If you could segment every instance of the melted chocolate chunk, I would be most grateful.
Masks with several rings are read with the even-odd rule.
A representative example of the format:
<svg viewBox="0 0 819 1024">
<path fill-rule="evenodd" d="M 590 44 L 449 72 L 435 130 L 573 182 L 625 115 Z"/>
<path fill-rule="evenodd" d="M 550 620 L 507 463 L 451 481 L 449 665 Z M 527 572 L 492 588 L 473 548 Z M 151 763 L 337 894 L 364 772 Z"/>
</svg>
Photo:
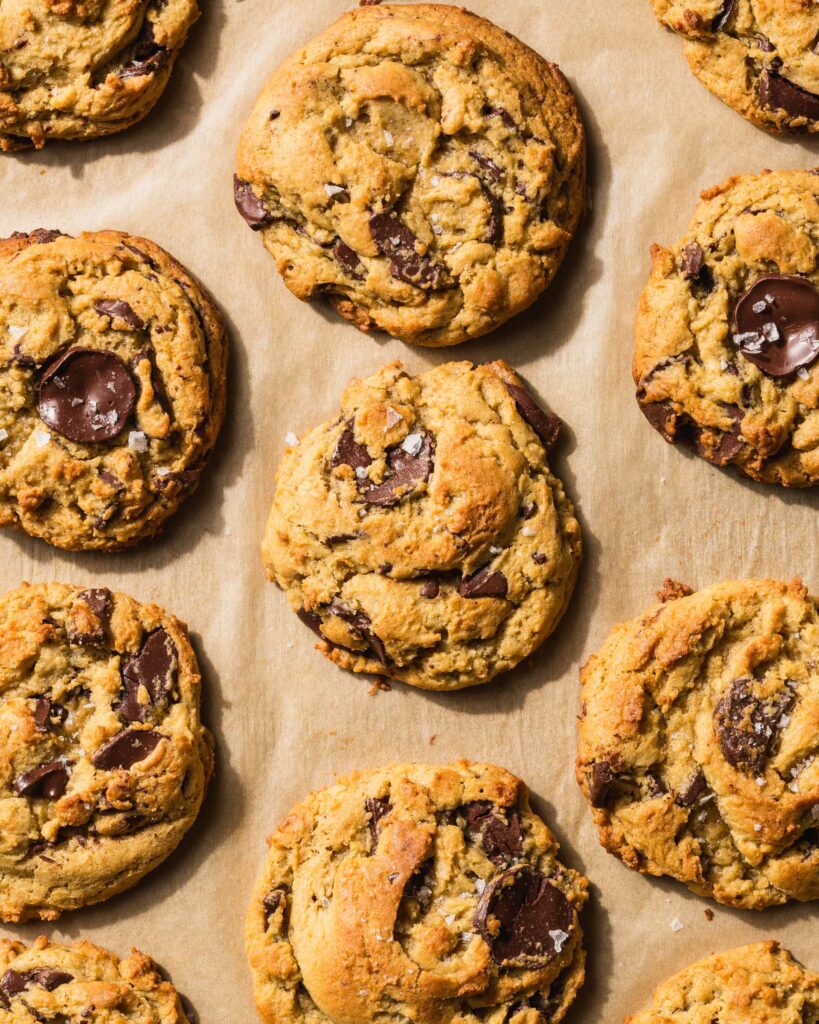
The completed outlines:
<svg viewBox="0 0 819 1024">
<path fill-rule="evenodd" d="M 744 356 L 770 377 L 787 376 L 799 368 L 811 364 L 819 355 L 819 293 L 807 279 L 789 275 L 766 275 L 757 279 L 737 303 L 734 314 L 735 340 Z"/>
<path fill-rule="evenodd" d="M 469 150 L 469 154 L 490 176 L 495 183 L 499 182 L 502 177 L 502 170 L 492 159 L 476 150 Z"/>
<path fill-rule="evenodd" d="M 390 800 L 386 797 L 378 798 L 370 798 L 368 797 L 365 802 L 365 807 L 369 817 L 368 827 L 370 831 L 372 839 L 372 851 L 376 848 L 378 842 L 379 832 L 379 821 L 391 811 L 392 807 Z"/>
<path fill-rule="evenodd" d="M 61 435 L 76 443 L 96 443 L 113 439 L 124 430 L 136 402 L 136 389 L 133 379 L 122 361 L 115 353 L 76 347 L 70 349 L 54 361 L 44 372 L 39 391 L 39 413 L 44 423 Z"/>
<path fill-rule="evenodd" d="M 102 315 L 106 315 L 113 319 L 116 318 L 120 319 L 127 323 L 129 327 L 135 330 L 143 330 L 145 326 L 144 322 L 135 312 L 129 304 L 121 300 L 101 300 L 94 303 L 94 309 Z"/>
<path fill-rule="evenodd" d="M 809 120 L 819 120 L 819 96 L 804 89 L 785 79 L 774 68 L 769 68 L 760 76 L 759 95 L 761 104 L 770 109 L 783 110 L 792 117 L 797 118 L 805 117 Z"/>
<path fill-rule="evenodd" d="M 338 239 L 333 246 L 331 251 L 334 257 L 341 268 L 348 276 L 358 280 L 363 279 L 367 270 L 358 255 L 354 250 L 340 239 Z"/>
<path fill-rule="evenodd" d="M 693 806 L 708 789 L 708 784 L 702 769 L 698 768 L 694 775 L 690 778 L 683 789 L 677 794 L 676 801 L 678 805 L 687 808 Z"/>
<path fill-rule="evenodd" d="M 359 490 L 369 505 L 387 506 L 397 503 L 419 483 L 428 481 L 432 471 L 434 446 L 429 434 L 416 434 L 407 436 L 402 444 L 390 450 L 387 454 L 387 477 L 382 483 L 376 484 L 368 480 L 357 481 Z M 407 448 L 410 438 L 418 439 Z"/>
<path fill-rule="evenodd" d="M 679 264 L 680 272 L 686 277 L 690 279 L 694 279 L 698 278 L 702 270 L 704 262 L 704 253 L 702 248 L 697 243 L 693 242 L 685 246 L 681 252 Z"/>
<path fill-rule="evenodd" d="M 503 380 L 504 385 L 514 400 L 519 413 L 522 417 L 537 434 L 547 452 L 554 446 L 562 426 L 562 421 L 554 414 L 545 412 L 535 401 L 524 386 Z"/>
<path fill-rule="evenodd" d="M 575 928 L 575 914 L 565 895 L 541 873 L 528 865 L 518 865 L 503 873 L 487 886 L 479 902 L 474 921 L 475 927 L 489 947 L 492 959 L 497 963 L 508 966 L 542 967 L 554 959 L 562 950 Z"/>
<path fill-rule="evenodd" d="M 176 683 L 178 664 L 178 653 L 172 639 L 165 629 L 160 628 L 149 635 L 138 654 L 126 657 L 122 669 L 122 675 L 125 695 L 117 710 L 120 718 L 128 722 L 145 722 L 149 708 L 138 700 L 140 687 L 144 687 L 152 705 L 156 705 L 171 694 Z"/>
<path fill-rule="evenodd" d="M 725 30 L 729 22 L 735 13 L 737 8 L 737 0 L 723 0 L 720 10 L 713 20 L 711 26 L 712 31 L 717 32 Z"/>
<path fill-rule="evenodd" d="M 714 724 L 720 748 L 724 757 L 734 768 L 749 774 L 758 775 L 762 773 L 780 730 L 780 719 L 794 704 L 795 696 L 791 690 L 785 689 L 770 698 L 758 697 L 753 691 L 753 679 L 744 677 L 733 681 L 728 691 L 718 704 L 714 712 Z"/>
<path fill-rule="evenodd" d="M 420 595 L 425 598 L 431 599 L 438 596 L 440 588 L 439 582 L 434 579 L 430 579 L 425 581 L 420 588 Z"/>
<path fill-rule="evenodd" d="M 381 253 L 390 260 L 390 271 L 393 277 L 419 288 L 433 290 L 442 287 L 446 274 L 446 268 L 418 252 L 419 241 L 411 230 L 400 220 L 393 210 L 387 212 L 371 214 L 369 221 L 371 234 Z"/>
<path fill-rule="evenodd" d="M 62 796 L 65 791 L 69 776 L 67 764 L 60 760 L 54 760 L 22 774 L 13 782 L 13 789 L 19 796 L 42 797 L 49 799 L 56 799 Z"/>
<path fill-rule="evenodd" d="M 331 465 L 335 467 L 342 464 L 348 465 L 354 470 L 359 468 L 366 469 L 373 462 L 365 446 L 355 441 L 354 422 L 352 418 L 346 421 L 345 427 L 340 436 L 331 460 Z"/>
<path fill-rule="evenodd" d="M 640 407 L 647 420 L 669 443 L 681 443 L 693 449 L 702 457 L 716 465 L 723 466 L 730 462 L 743 447 L 745 443 L 741 433 L 741 425 L 742 411 L 733 406 L 725 406 L 726 410 L 735 422 L 730 430 L 706 435 L 704 430 L 695 425 L 685 413 L 678 413 L 669 399 L 658 402 L 641 403 Z M 713 434 L 718 434 L 718 440 L 712 440 Z"/>
<path fill-rule="evenodd" d="M 485 854 L 496 864 L 510 863 L 522 856 L 523 850 L 519 815 L 516 809 L 502 809 L 506 817 L 501 817 L 496 806 L 489 801 L 476 801 L 465 806 L 464 811 L 467 829 L 471 834 L 480 835 Z"/>
<path fill-rule="evenodd" d="M 614 780 L 614 774 L 611 764 L 606 761 L 592 763 L 586 774 L 586 779 L 591 805 L 596 808 L 603 808 L 607 806 Z"/>
<path fill-rule="evenodd" d="M 67 719 L 68 709 L 56 702 L 52 701 L 49 697 L 41 696 L 36 699 L 34 717 L 35 727 L 38 732 L 48 732 L 54 726 L 61 724 Z"/>
<path fill-rule="evenodd" d="M 74 980 L 74 976 L 68 972 L 47 968 L 37 968 L 24 972 L 20 972 L 10 969 L 0 979 L 0 1002 L 6 1009 L 10 1009 L 10 997 L 26 990 L 29 986 L 34 985 L 51 991 Z"/>
<path fill-rule="evenodd" d="M 234 201 L 238 211 L 252 230 L 259 230 L 273 222 L 274 216 L 267 208 L 261 199 L 256 196 L 248 182 L 240 180 L 237 175 L 234 175 Z"/>
<path fill-rule="evenodd" d="M 75 630 L 70 619 L 66 625 L 66 635 L 71 644 L 86 646 L 91 645 L 98 646 L 104 644 L 109 625 L 112 608 L 112 595 L 109 589 L 103 588 L 97 588 L 80 592 L 77 596 L 76 601 L 85 603 L 99 621 L 99 625 L 90 632 L 82 633 Z"/>
<path fill-rule="evenodd" d="M 321 623 L 321 617 L 318 615 L 303 608 L 299 608 L 296 613 L 297 617 L 321 639 L 325 639 L 320 629 Z"/>
<path fill-rule="evenodd" d="M 476 571 L 470 576 L 462 579 L 458 588 L 460 596 L 467 598 L 478 598 L 485 597 L 506 598 L 508 590 L 507 579 L 501 571 L 492 569 L 490 564 Z"/>
<path fill-rule="evenodd" d="M 129 769 L 135 764 L 145 759 L 156 747 L 162 738 L 161 734 L 153 731 L 139 730 L 135 728 L 126 728 L 101 745 L 92 758 L 92 762 L 96 768 L 110 771 L 118 768 Z"/>
<path fill-rule="evenodd" d="M 348 623 L 354 636 L 367 642 L 370 652 L 385 666 L 389 660 L 383 643 L 377 635 L 372 631 L 370 618 L 362 611 L 354 612 L 334 599 L 327 608 L 330 612 Z"/>
</svg>

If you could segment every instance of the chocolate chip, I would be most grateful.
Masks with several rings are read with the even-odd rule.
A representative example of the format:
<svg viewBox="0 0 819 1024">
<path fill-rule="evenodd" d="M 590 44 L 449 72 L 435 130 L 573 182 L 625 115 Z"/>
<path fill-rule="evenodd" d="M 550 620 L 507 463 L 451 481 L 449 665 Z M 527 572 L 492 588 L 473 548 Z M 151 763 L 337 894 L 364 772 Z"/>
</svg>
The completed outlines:
<svg viewBox="0 0 819 1024">
<path fill-rule="evenodd" d="M 366 469 L 371 464 L 372 460 L 365 445 L 355 442 L 354 422 L 352 418 L 347 421 L 338 441 L 331 460 L 331 465 L 335 467 L 342 464 L 348 465 L 355 470 L 359 468 Z"/>
<path fill-rule="evenodd" d="M 269 113 L 269 120 L 273 121 L 279 118 L 281 111 L 273 109 Z"/>
<path fill-rule="evenodd" d="M 372 798 L 368 797 L 365 801 L 365 807 L 369 817 L 368 827 L 372 838 L 372 849 L 374 850 L 378 843 L 379 831 L 379 821 L 391 811 L 392 807 L 390 800 L 386 797 L 378 798 Z"/>
<path fill-rule="evenodd" d="M 41 696 L 36 699 L 34 716 L 35 728 L 40 732 L 48 732 L 52 727 L 64 723 L 68 715 L 68 709 L 59 703 L 52 701 L 49 697 Z"/>
<path fill-rule="evenodd" d="M 162 738 L 161 734 L 148 730 L 139 730 L 135 728 L 126 728 L 101 745 L 91 758 L 94 766 L 102 770 L 129 769 L 135 764 L 145 759 L 156 747 Z"/>
<path fill-rule="evenodd" d="M 469 154 L 484 170 L 488 172 L 495 183 L 499 182 L 502 176 L 502 172 L 499 166 L 489 157 L 476 150 L 469 150 Z"/>
<path fill-rule="evenodd" d="M 736 341 L 745 358 L 771 377 L 788 376 L 799 368 L 811 364 L 819 355 L 819 293 L 809 280 L 791 275 L 764 275 L 756 280 L 737 303 L 733 319 Z"/>
<path fill-rule="evenodd" d="M 347 275 L 357 280 L 361 280 L 365 276 L 366 268 L 355 251 L 339 238 L 333 246 L 331 251 L 334 257 L 341 268 Z"/>
<path fill-rule="evenodd" d="M 256 196 L 248 182 L 240 180 L 235 174 L 233 179 L 234 189 L 234 201 L 237 209 L 252 230 L 259 230 L 273 222 L 274 216 L 267 208 L 261 199 Z"/>
<path fill-rule="evenodd" d="M 128 722 L 145 722 L 149 708 L 139 701 L 139 689 L 144 687 L 153 706 L 171 694 L 176 683 L 178 664 L 178 653 L 172 639 L 163 627 L 150 633 L 138 654 L 129 656 L 124 662 L 122 672 L 125 695 L 117 710 L 120 718 Z"/>
<path fill-rule="evenodd" d="M 687 808 L 692 807 L 708 789 L 707 781 L 701 768 L 697 768 L 696 772 L 688 781 L 683 789 L 677 794 L 676 803 L 681 806 Z"/>
<path fill-rule="evenodd" d="M 714 725 L 721 751 L 727 762 L 739 770 L 751 774 L 758 775 L 764 771 L 765 763 L 779 734 L 781 717 L 789 711 L 796 699 L 791 689 L 781 690 L 772 697 L 759 697 L 753 691 L 753 680 L 744 676 L 733 681 L 728 691 L 718 704 L 714 712 Z"/>
<path fill-rule="evenodd" d="M 39 412 L 43 422 L 69 440 L 80 443 L 95 443 L 113 439 L 123 431 L 136 401 L 136 389 L 133 379 L 122 360 L 114 353 L 76 347 L 70 349 L 52 363 L 44 372 L 39 391 Z"/>
<path fill-rule="evenodd" d="M 684 247 L 680 255 L 679 265 L 680 271 L 685 277 L 693 279 L 698 277 L 702 269 L 704 261 L 704 253 L 702 248 L 695 242 L 691 242 Z"/>
<path fill-rule="evenodd" d="M 506 598 L 508 590 L 507 579 L 501 571 L 492 569 L 488 564 L 470 576 L 462 579 L 458 588 L 460 596 L 467 598 L 478 598 L 487 597 Z"/>
<path fill-rule="evenodd" d="M 87 633 L 77 632 L 70 617 L 66 624 L 66 634 L 70 643 L 77 645 L 102 645 L 105 641 L 112 610 L 112 595 L 109 589 L 103 588 L 97 588 L 80 592 L 74 601 L 85 603 L 99 621 L 99 625 Z"/>
<path fill-rule="evenodd" d="M 432 470 L 434 446 L 431 436 L 425 433 L 409 434 L 400 445 L 387 452 L 387 475 L 383 482 L 376 484 L 368 479 L 357 481 L 359 490 L 369 505 L 387 506 L 397 503 L 418 484 L 428 480 Z M 415 440 L 409 447 L 407 443 L 411 438 Z"/>
<path fill-rule="evenodd" d="M 320 628 L 321 624 L 321 619 L 319 615 L 308 611 L 303 608 L 299 608 L 296 613 L 297 617 L 320 638 L 324 639 L 323 635 Z"/>
<path fill-rule="evenodd" d="M 465 806 L 464 811 L 467 829 L 471 834 L 480 835 L 484 851 L 493 863 L 500 864 L 508 863 L 522 856 L 523 850 L 519 815 L 516 809 L 498 809 L 489 801 L 475 801 Z"/>
<path fill-rule="evenodd" d="M 411 230 L 391 211 L 370 214 L 369 222 L 371 234 L 380 252 L 390 260 L 390 272 L 394 277 L 419 288 L 435 290 L 442 286 L 446 275 L 446 268 L 418 252 L 419 241 Z"/>
<path fill-rule="evenodd" d="M 759 95 L 761 104 L 770 109 L 784 110 L 790 116 L 796 118 L 819 119 L 819 96 L 799 87 L 781 76 L 776 70 L 768 69 L 760 76 Z"/>
<path fill-rule="evenodd" d="M 329 536 L 324 540 L 325 545 L 331 548 L 343 543 L 358 539 L 362 534 L 354 533 L 356 534 L 341 534 Z"/>
<path fill-rule="evenodd" d="M 434 579 L 429 579 L 422 584 L 419 592 L 422 597 L 432 599 L 438 596 L 440 588 L 439 582 Z"/>
<path fill-rule="evenodd" d="M 94 303 L 94 309 L 102 315 L 120 319 L 127 323 L 133 330 L 143 330 L 145 326 L 144 321 L 135 312 L 129 304 L 121 300 L 101 300 Z"/>
<path fill-rule="evenodd" d="M 10 969 L 0 979 L 0 1002 L 6 1009 L 10 1009 L 10 997 L 24 991 L 31 985 L 35 985 L 51 991 L 74 980 L 74 976 L 68 972 L 47 968 L 37 968 L 24 972 L 20 972 Z"/>
<path fill-rule="evenodd" d="M 60 760 L 54 760 L 22 774 L 13 782 L 13 789 L 19 796 L 42 797 L 50 799 L 56 799 L 62 796 L 65 791 L 69 775 L 66 762 Z"/>
<path fill-rule="evenodd" d="M 723 0 L 720 10 L 714 18 L 711 25 L 711 29 L 715 32 L 724 31 L 728 23 L 736 12 L 737 4 L 737 0 Z"/>
<path fill-rule="evenodd" d="M 547 556 L 541 552 L 537 551 L 532 553 L 532 558 L 535 563 L 539 565 L 545 564 L 547 560 Z"/>
<path fill-rule="evenodd" d="M 503 382 L 508 392 L 514 400 L 519 413 L 522 417 L 537 434 L 547 452 L 554 446 L 562 426 L 562 421 L 554 414 L 545 412 L 535 401 L 526 388 L 521 385 L 512 383 L 504 379 Z"/>
<path fill-rule="evenodd" d="M 353 611 L 334 599 L 327 608 L 330 612 L 350 624 L 352 634 L 359 639 L 366 641 L 377 660 L 386 665 L 389 660 L 383 643 L 377 635 L 372 631 L 370 618 L 362 611 Z"/>
<path fill-rule="evenodd" d="M 614 775 L 611 764 L 607 761 L 593 762 L 586 772 L 586 781 L 589 793 L 589 798 L 593 808 L 606 808 L 614 780 Z"/>
<path fill-rule="evenodd" d="M 575 915 L 571 905 L 563 893 L 541 873 L 528 865 L 518 865 L 503 873 L 487 886 L 479 902 L 474 921 L 475 927 L 489 947 L 491 956 L 494 961 L 505 966 L 542 967 L 555 958 L 562 950 L 575 928 Z"/>
</svg>

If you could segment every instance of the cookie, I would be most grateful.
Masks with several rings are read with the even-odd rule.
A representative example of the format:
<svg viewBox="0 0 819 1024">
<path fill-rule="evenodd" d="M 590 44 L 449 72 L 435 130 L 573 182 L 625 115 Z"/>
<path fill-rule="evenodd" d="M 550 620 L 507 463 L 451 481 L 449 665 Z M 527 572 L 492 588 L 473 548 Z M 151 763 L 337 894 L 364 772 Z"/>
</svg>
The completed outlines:
<svg viewBox="0 0 819 1024">
<path fill-rule="evenodd" d="M 446 766 L 406 764 L 350 775 L 293 808 L 269 840 L 269 855 L 255 889 L 247 917 L 246 940 L 258 1012 L 265 1022 L 370 1024 L 374 1020 L 394 1021 L 532 1024 L 561 1021 L 583 981 L 585 956 L 578 915 L 587 898 L 588 880 L 557 860 L 558 845 L 546 825 L 531 811 L 525 784 L 501 768 L 464 761 Z"/>
<path fill-rule="evenodd" d="M 685 54 L 694 74 L 712 93 L 756 125 L 775 132 L 818 132 L 819 126 L 819 7 L 804 0 L 650 0 L 661 24 L 685 36 Z"/>
<path fill-rule="evenodd" d="M 684 445 L 717 466 L 732 465 L 751 479 L 793 487 L 810 487 L 819 481 L 819 287 L 819 175 L 809 171 L 787 171 L 735 177 L 704 193 L 687 234 L 671 249 L 653 246 L 651 276 L 639 303 L 633 371 L 638 401 L 645 416 L 667 441 Z"/>
<path fill-rule="evenodd" d="M 164 980 L 152 960 L 134 948 L 125 960 L 85 940 L 68 945 L 53 943 L 41 935 L 28 948 L 21 942 L 0 940 L 0 1020 L 5 1024 L 31 1024 L 74 1020 L 102 1024 L 106 1022 L 128 1024 L 188 1024 L 180 999 L 171 984 Z"/>
<path fill-rule="evenodd" d="M 497 27 L 461 8 L 438 4 L 384 5 L 353 9 L 284 63 L 274 74 L 259 97 L 240 140 L 234 190 L 237 209 L 272 254 L 288 288 L 302 300 L 325 294 L 339 313 L 365 332 L 375 328 L 411 343 L 430 346 L 453 345 L 489 332 L 531 304 L 553 279 L 578 224 L 585 204 L 585 145 L 583 128 L 571 89 L 558 68 Z"/>
<path fill-rule="evenodd" d="M 662 595 L 667 600 L 633 621 L 616 626 L 599 652 L 583 666 L 577 779 L 592 809 L 602 845 L 630 867 L 647 874 L 674 876 L 695 892 L 737 907 L 761 908 L 794 900 L 819 899 L 819 675 L 819 617 L 816 604 L 798 581 L 747 580 L 720 584 L 686 596 Z"/>
<path fill-rule="evenodd" d="M 195 280 L 165 250 L 145 239 L 111 231 L 83 234 L 76 238 L 42 230 L 0 241 L 0 525 L 12 525 L 61 548 L 115 550 L 154 535 L 196 485 L 224 418 L 227 349 L 221 315 Z"/>
<path fill-rule="evenodd" d="M 819 975 L 805 968 L 775 941 L 767 941 L 736 948 L 701 960 L 667 980 L 656 989 L 649 1007 L 626 1020 L 625 1024 L 777 1024 L 817 1024 L 819 1020 Z"/>
<path fill-rule="evenodd" d="M 117 132 L 144 118 L 160 97 L 188 31 L 198 16 L 197 0 L 149 0 L 148 4 L 127 0 L 47 0 L 43 4 L 5 3 L 0 11 L 0 152 L 33 147 L 41 148 L 48 139 L 89 139 Z"/>
<path fill-rule="evenodd" d="M 342 668 L 388 676 L 425 689 L 452 690 L 488 681 L 526 658 L 555 628 L 571 596 L 581 555 L 580 527 L 561 483 L 551 472 L 545 458 L 560 429 L 560 419 L 539 407 L 509 365 L 500 361 L 477 367 L 467 362 L 447 363 L 412 379 L 396 361 L 365 380 L 353 379 L 342 396 L 341 413 L 290 444 L 277 473 L 275 497 L 261 548 L 269 577 L 285 590 L 300 619 L 320 636 L 319 649 Z"/>
<path fill-rule="evenodd" d="M 132 886 L 171 853 L 197 816 L 212 769 L 212 737 L 199 721 L 200 673 L 184 624 L 154 605 L 142 605 L 125 595 L 102 588 L 85 589 L 54 583 L 23 586 L 0 597 L 0 918 L 7 921 L 56 919 L 61 912 L 96 903 Z"/>
</svg>

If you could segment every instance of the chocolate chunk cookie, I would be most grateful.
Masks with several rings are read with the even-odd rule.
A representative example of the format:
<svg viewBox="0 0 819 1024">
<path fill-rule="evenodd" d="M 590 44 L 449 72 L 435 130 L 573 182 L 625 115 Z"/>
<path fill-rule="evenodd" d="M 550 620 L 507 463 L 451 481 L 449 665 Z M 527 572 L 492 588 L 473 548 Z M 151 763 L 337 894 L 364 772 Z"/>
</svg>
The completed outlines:
<svg viewBox="0 0 819 1024">
<path fill-rule="evenodd" d="M 198 13 L 196 0 L 150 0 L 139 3 L 128 0 L 46 0 L 37 4 L 6 2 L 0 8 L 0 152 L 42 146 L 50 139 L 87 139 L 114 133 L 142 119 L 158 100 L 169 78 L 172 66 Z"/>
<path fill-rule="evenodd" d="M 522 1024 L 561 1021 L 583 982 L 585 957 L 578 915 L 587 898 L 588 880 L 557 860 L 558 845 L 546 825 L 531 811 L 525 784 L 501 768 L 464 761 L 447 766 L 404 764 L 345 777 L 336 785 L 311 795 L 291 811 L 270 838 L 268 858 L 253 895 L 247 919 L 246 940 L 258 1012 L 265 1022 L 370 1024 L 388 1018 L 429 1023 L 445 1020 L 474 1024 L 490 1019 Z"/>
<path fill-rule="evenodd" d="M 91 1024 L 127 1022 L 131 1024 L 189 1024 L 178 995 L 171 985 L 163 979 L 153 961 L 135 949 L 125 960 L 85 940 L 68 945 L 53 943 L 41 935 L 28 947 L 21 943 L 0 939 L 0 1020 L 5 1024 L 37 1024 L 76 1021 Z"/>
<path fill-rule="evenodd" d="M 199 719 L 200 673 L 183 624 L 165 611 L 103 588 L 84 589 L 54 583 L 23 586 L 0 597 L 0 918 L 7 921 L 55 919 L 64 911 L 98 902 L 134 885 L 176 847 L 197 816 L 212 768 L 212 738 Z"/>
<path fill-rule="evenodd" d="M 633 373 L 642 412 L 667 441 L 683 444 L 717 466 L 733 465 L 752 479 L 800 488 L 819 482 L 819 204 L 819 176 L 806 170 L 735 177 L 704 193 L 688 233 L 671 249 L 653 246 L 651 276 L 638 306 Z"/>
<path fill-rule="evenodd" d="M 560 481 L 551 473 L 545 458 L 559 431 L 560 419 L 540 408 L 512 369 L 501 361 L 475 367 L 467 362 L 447 363 L 412 379 L 394 362 L 365 380 L 352 380 L 343 395 L 340 415 L 311 431 L 288 449 L 278 471 L 276 491 L 262 546 L 269 577 L 284 589 L 301 619 L 320 637 L 320 650 L 344 669 L 386 675 L 426 689 L 451 690 L 482 683 L 519 664 L 552 632 L 568 604 L 581 556 L 580 528 Z"/>
<path fill-rule="evenodd" d="M 0 241 L 0 525 L 12 525 L 61 548 L 118 550 L 155 534 L 197 484 L 224 418 L 227 347 L 221 315 L 197 282 L 165 250 L 145 239 L 109 231 L 67 237 L 56 231 L 41 230 Z"/>
<path fill-rule="evenodd" d="M 756 125 L 777 132 L 819 132 L 819 7 L 804 0 L 650 0 L 660 23 L 685 36 L 685 54 L 695 75 L 711 92 Z"/>
<path fill-rule="evenodd" d="M 819 1020 L 819 975 L 804 967 L 774 941 L 767 941 L 736 948 L 701 960 L 662 983 L 654 993 L 650 1006 L 626 1020 L 625 1024 L 713 1024 L 816 1024 Z"/>
<path fill-rule="evenodd" d="M 577 779 L 593 810 L 602 845 L 637 871 L 677 878 L 695 892 L 738 907 L 760 908 L 793 900 L 819 899 L 819 674 L 819 617 L 816 604 L 799 582 L 749 581 L 723 583 L 653 608 L 639 618 L 616 627 L 600 651 L 583 667 Z"/>
<path fill-rule="evenodd" d="M 444 5 L 384 5 L 354 9 L 284 63 L 265 87 L 244 130 L 239 147 L 234 201 L 250 228 L 259 231 L 289 289 L 302 300 L 325 293 L 339 313 L 365 332 L 375 327 L 411 343 L 430 346 L 452 345 L 488 332 L 531 304 L 553 279 L 578 224 L 585 202 L 585 146 L 583 129 L 571 89 L 557 67 L 496 26 L 460 8 Z"/>
</svg>

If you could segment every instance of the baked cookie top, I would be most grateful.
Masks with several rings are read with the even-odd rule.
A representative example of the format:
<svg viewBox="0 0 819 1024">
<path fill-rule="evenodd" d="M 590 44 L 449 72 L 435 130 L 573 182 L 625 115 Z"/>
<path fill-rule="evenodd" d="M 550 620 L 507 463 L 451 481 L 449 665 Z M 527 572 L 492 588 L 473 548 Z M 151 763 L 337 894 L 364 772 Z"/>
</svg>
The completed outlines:
<svg viewBox="0 0 819 1024">
<path fill-rule="evenodd" d="M 655 992 L 649 1007 L 626 1020 L 625 1024 L 732 1024 L 817 1024 L 819 1020 L 819 975 L 805 968 L 773 940 L 736 948 L 701 960 L 662 983 Z"/>
<path fill-rule="evenodd" d="M 732 464 L 752 479 L 789 486 L 813 486 L 819 479 L 819 292 L 819 175 L 810 171 L 787 171 L 735 177 L 703 193 L 688 233 L 673 248 L 652 247 L 652 271 L 638 308 L 633 372 L 642 411 L 667 441 L 685 444 L 716 465 Z"/>
<path fill-rule="evenodd" d="M 172 851 L 196 818 L 212 768 L 212 739 L 199 720 L 200 673 L 184 624 L 161 609 L 102 588 L 85 589 L 55 583 L 21 587 L 0 597 L 0 918 L 7 921 L 57 918 L 62 911 L 98 902 L 132 886 Z"/>
<path fill-rule="evenodd" d="M 342 396 L 341 415 L 317 427 L 287 449 L 277 474 L 275 497 L 261 548 L 269 576 L 285 590 L 298 615 L 321 639 L 320 650 L 343 668 L 386 675 L 426 689 L 450 690 L 485 682 L 526 658 L 556 626 L 571 596 L 581 554 L 580 528 L 564 489 L 547 465 L 546 454 L 557 436 L 561 420 L 539 408 L 514 371 L 501 361 L 477 366 L 467 362 L 447 363 L 412 379 L 396 361 L 365 380 L 353 379 Z"/>
<path fill-rule="evenodd" d="M 665 592 L 666 601 L 634 620 L 616 627 L 601 649 L 583 668 L 577 778 L 593 812 L 602 845 L 638 871 L 677 878 L 695 892 L 738 907 L 760 908 L 793 900 L 819 899 L 819 730 L 819 618 L 816 605 L 800 583 L 748 580 L 720 584 L 692 594 L 678 586 Z"/>
<path fill-rule="evenodd" d="M 404 764 L 351 775 L 294 807 L 269 839 L 269 855 L 253 895 L 247 919 L 246 938 L 257 1009 L 264 1022 L 369 1024 L 380 1019 L 476 1024 L 480 1021 L 534 1024 L 545 1019 L 558 1024 L 583 983 L 585 958 L 578 915 L 587 898 L 587 879 L 557 861 L 558 844 L 544 823 L 530 809 L 525 784 L 504 770 L 491 765 L 461 762 L 447 766 Z"/>
<path fill-rule="evenodd" d="M 227 349 L 221 315 L 195 280 L 167 252 L 146 239 L 111 231 L 83 234 L 76 238 L 42 230 L 0 241 L 0 524 L 16 526 L 57 546 L 72 549 L 118 549 L 155 534 L 196 485 L 224 418 Z"/>
<path fill-rule="evenodd" d="M 650 0 L 660 22 L 686 38 L 685 53 L 694 74 L 715 95 L 758 126 L 778 132 L 819 132 L 819 7 L 805 0 Z"/>
<path fill-rule="evenodd" d="M 152 960 L 135 949 L 123 960 L 84 939 L 70 945 L 51 943 L 42 935 L 28 947 L 20 942 L 0 940 L 0 1020 L 5 1024 L 31 1024 L 75 1020 L 99 1024 L 188 1024 L 179 997 L 169 982 L 163 980 Z"/>
<path fill-rule="evenodd" d="M 189 29 L 199 15 L 195 0 L 5 0 L 0 8 L 0 151 L 43 146 L 49 138 L 78 139 L 108 135 L 141 120 L 159 98 L 168 80 L 174 62 Z"/>
<path fill-rule="evenodd" d="M 235 190 L 236 207 L 273 256 L 288 288 L 302 300 L 325 293 L 340 314 L 365 331 L 375 327 L 411 343 L 433 346 L 456 344 L 488 332 L 530 304 L 552 280 L 579 221 L 585 202 L 585 138 L 572 91 L 560 71 L 512 36 L 460 7 L 430 4 L 398 6 L 389 4 L 353 9 L 283 64 L 263 89 L 240 139 Z"/>
</svg>

